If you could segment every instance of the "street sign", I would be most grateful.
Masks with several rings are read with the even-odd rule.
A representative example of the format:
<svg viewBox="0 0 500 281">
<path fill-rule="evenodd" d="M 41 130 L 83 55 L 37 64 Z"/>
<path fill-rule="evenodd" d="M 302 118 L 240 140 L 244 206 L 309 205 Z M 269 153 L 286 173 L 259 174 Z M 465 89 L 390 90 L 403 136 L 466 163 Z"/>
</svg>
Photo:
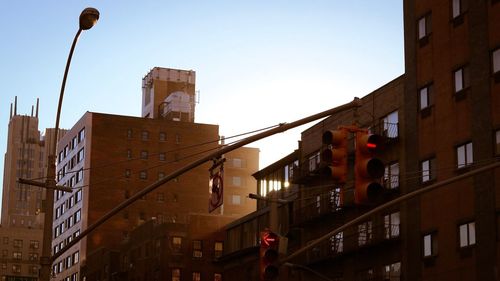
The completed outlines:
<svg viewBox="0 0 500 281">
<path fill-rule="evenodd" d="M 222 162 L 215 164 L 210 170 L 209 194 L 209 204 L 208 208 L 210 213 L 220 207 L 223 203 L 223 186 L 224 170 L 222 165 L 223 161 Z M 216 171 L 214 170 L 219 169 Z"/>
</svg>

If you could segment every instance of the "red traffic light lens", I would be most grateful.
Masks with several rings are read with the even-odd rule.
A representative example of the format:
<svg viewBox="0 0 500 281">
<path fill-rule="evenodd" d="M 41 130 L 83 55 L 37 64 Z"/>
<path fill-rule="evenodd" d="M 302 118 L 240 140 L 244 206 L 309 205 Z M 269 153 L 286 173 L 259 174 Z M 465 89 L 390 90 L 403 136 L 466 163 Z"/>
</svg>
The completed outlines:
<svg viewBox="0 0 500 281">
<path fill-rule="evenodd" d="M 366 144 L 367 148 L 372 149 L 376 149 L 377 148 L 377 144 L 375 143 L 368 143 Z"/>
</svg>

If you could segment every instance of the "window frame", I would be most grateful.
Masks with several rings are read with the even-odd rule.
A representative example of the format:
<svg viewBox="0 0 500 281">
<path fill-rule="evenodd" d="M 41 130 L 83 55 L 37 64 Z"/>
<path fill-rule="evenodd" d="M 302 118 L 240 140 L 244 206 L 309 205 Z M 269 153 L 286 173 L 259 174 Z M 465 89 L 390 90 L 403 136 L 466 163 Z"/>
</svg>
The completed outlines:
<svg viewBox="0 0 500 281">
<path fill-rule="evenodd" d="M 459 170 L 466 168 L 472 165 L 473 165 L 474 161 L 473 150 L 473 145 L 472 141 L 468 141 L 468 142 L 463 143 L 460 145 L 456 146 L 455 150 L 456 162 L 456 169 Z M 461 156 L 462 156 L 465 162 L 461 163 L 461 157 Z M 463 148 L 463 157 L 460 151 L 461 148 Z"/>
<path fill-rule="evenodd" d="M 417 19 L 416 28 L 417 34 L 417 40 L 419 41 L 420 47 L 426 46 L 429 41 L 429 39 L 432 34 L 432 13 L 429 11 Z"/>
<path fill-rule="evenodd" d="M 461 98 L 466 92 L 470 87 L 470 74 L 469 65 L 468 67 L 467 63 L 456 68 L 452 71 L 453 90 L 453 94 L 454 94 L 456 98 Z M 458 82 L 458 77 L 460 77 L 460 89 L 457 84 Z"/>
<path fill-rule="evenodd" d="M 430 157 L 421 161 L 420 162 L 420 167 L 421 175 L 420 180 L 422 184 L 426 184 L 430 182 L 433 182 L 436 178 L 436 170 L 437 172 L 436 165 L 436 158 L 434 157 Z M 424 163 L 425 163 L 428 162 L 428 168 L 424 167 Z M 428 179 L 424 178 L 428 177 Z"/>
<path fill-rule="evenodd" d="M 465 222 L 459 224 L 457 229 L 458 233 L 458 245 L 460 249 L 462 249 L 475 246 L 477 242 L 476 235 L 476 231 L 475 222 L 476 221 L 473 220 Z M 466 237 L 461 236 L 465 233 Z M 466 232 L 464 233 L 461 231 L 465 230 Z M 462 240 L 465 239 L 466 241 Z"/>
<path fill-rule="evenodd" d="M 400 170 L 399 163 L 400 162 L 396 161 L 386 165 L 383 178 L 384 178 L 384 183 L 385 187 L 391 190 L 399 189 L 400 179 L 399 181 Z M 397 174 L 396 172 L 395 170 L 397 170 Z"/>
<path fill-rule="evenodd" d="M 423 86 L 418 90 L 419 102 L 419 111 L 425 111 L 430 109 L 434 104 L 434 86 L 432 82 Z M 425 96 L 425 107 L 422 101 L 423 96 Z M 425 94 L 423 94 L 424 89 L 425 90 Z"/>
<path fill-rule="evenodd" d="M 500 155 L 500 129 L 496 129 L 498 130 L 495 130 L 494 134 L 495 142 L 494 140 L 495 147 L 494 152 L 495 150 L 495 155 Z"/>
<path fill-rule="evenodd" d="M 424 259 L 429 258 L 436 257 L 438 254 L 438 247 L 437 234 L 436 230 L 431 232 L 425 233 L 422 237 L 422 256 Z M 429 243 L 428 245 L 426 244 Z"/>
<path fill-rule="evenodd" d="M 384 216 L 384 238 L 386 239 L 390 239 L 399 238 L 401 234 L 401 215 L 399 210 L 395 211 L 388 213 L 387 212 Z M 395 220 L 397 214 L 397 224 Z"/>
<path fill-rule="evenodd" d="M 192 240 L 192 257 L 196 259 L 204 258 L 203 257 L 203 240 Z"/>
<path fill-rule="evenodd" d="M 500 46 L 497 47 L 491 51 L 491 69 L 493 78 L 495 83 L 500 83 Z"/>
</svg>

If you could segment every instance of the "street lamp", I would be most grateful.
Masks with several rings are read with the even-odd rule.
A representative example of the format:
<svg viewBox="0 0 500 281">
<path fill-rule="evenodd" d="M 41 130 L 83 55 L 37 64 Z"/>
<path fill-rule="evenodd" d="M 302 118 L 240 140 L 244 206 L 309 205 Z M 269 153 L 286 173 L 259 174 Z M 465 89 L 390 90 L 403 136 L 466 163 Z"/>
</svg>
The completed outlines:
<svg viewBox="0 0 500 281">
<path fill-rule="evenodd" d="M 75 36 L 69 53 L 61 86 L 53 137 L 49 149 L 46 180 L 45 183 L 35 183 L 21 179 L 19 179 L 19 183 L 25 183 L 40 186 L 46 188 L 45 213 L 43 235 L 42 255 L 40 259 L 40 263 L 41 267 L 39 275 L 41 281 L 49 281 L 51 277 L 50 273 L 53 260 L 51 257 L 52 229 L 53 216 L 54 194 L 54 190 L 59 190 L 72 191 L 57 186 L 55 177 L 56 175 L 56 149 L 58 137 L 59 125 L 61 109 L 63 99 L 67 76 L 73 53 L 77 42 L 80 35 L 83 30 L 87 30 L 93 27 L 99 18 L 99 11 L 94 8 L 86 8 L 81 12 L 79 19 L 79 28 Z"/>
</svg>

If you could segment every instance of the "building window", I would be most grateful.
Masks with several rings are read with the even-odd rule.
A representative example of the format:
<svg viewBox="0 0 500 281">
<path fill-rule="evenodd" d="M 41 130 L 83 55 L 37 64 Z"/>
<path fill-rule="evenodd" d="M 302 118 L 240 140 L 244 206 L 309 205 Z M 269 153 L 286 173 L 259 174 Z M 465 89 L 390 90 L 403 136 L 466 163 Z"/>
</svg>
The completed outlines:
<svg viewBox="0 0 500 281">
<path fill-rule="evenodd" d="M 494 77 L 495 82 L 500 82 L 500 48 L 498 48 L 492 52 L 492 69 Z"/>
<path fill-rule="evenodd" d="M 131 149 L 127 149 L 127 157 L 128 159 L 132 159 L 132 153 Z"/>
<path fill-rule="evenodd" d="M 163 172 L 159 172 L 158 174 L 158 178 L 159 180 L 165 177 L 165 173 Z"/>
<path fill-rule="evenodd" d="M 223 252 L 223 242 L 219 241 L 216 241 L 214 245 L 214 255 L 216 258 L 222 256 Z"/>
<path fill-rule="evenodd" d="M 235 186 L 241 186 L 241 177 L 234 176 L 236 177 L 232 177 L 232 184 Z"/>
<path fill-rule="evenodd" d="M 38 259 L 38 253 L 29 253 L 29 261 L 37 261 Z"/>
<path fill-rule="evenodd" d="M 423 110 L 428 108 L 432 105 L 433 105 L 434 100 L 433 95 L 433 85 L 431 84 L 429 84 L 419 89 L 419 96 L 420 106 L 420 110 Z"/>
<path fill-rule="evenodd" d="M 387 265 L 384 266 L 384 276 L 383 280 L 392 281 L 399 281 L 401 276 L 401 262 L 397 262 Z"/>
<path fill-rule="evenodd" d="M 148 151 L 144 150 L 142 150 L 140 155 L 141 159 L 148 159 Z"/>
<path fill-rule="evenodd" d="M 457 154 L 457 167 L 458 169 L 463 168 L 473 163 L 473 151 L 472 142 L 468 142 L 468 143 L 461 145 L 456 148 Z"/>
<path fill-rule="evenodd" d="M 166 153 L 165 152 L 161 152 L 160 154 L 159 152 L 159 160 L 162 161 L 166 161 Z"/>
<path fill-rule="evenodd" d="M 395 238 L 399 237 L 400 229 L 400 212 L 395 212 L 384 216 L 384 221 L 385 237 L 386 239 Z"/>
<path fill-rule="evenodd" d="M 171 274 L 172 272 L 172 281 L 180 281 L 181 279 L 181 270 L 178 268 L 173 268 Z"/>
<path fill-rule="evenodd" d="M 84 158 L 84 148 L 83 148 L 79 150 L 77 154 L 77 163 L 80 163 Z M 63 175 L 64 177 L 64 173 L 63 171 Z"/>
<path fill-rule="evenodd" d="M 202 258 L 203 254 L 202 249 L 202 241 L 200 240 L 194 240 L 192 241 L 193 251 L 193 257 L 196 258 Z"/>
<path fill-rule="evenodd" d="M 430 233 L 423 236 L 423 257 L 426 258 L 436 256 L 438 252 L 437 234 L 435 232 L 431 233 Z"/>
<path fill-rule="evenodd" d="M 391 189 L 395 189 L 399 187 L 399 163 L 397 162 L 389 165 L 385 167 L 384 179 L 385 187 Z"/>
<path fill-rule="evenodd" d="M 131 170 L 130 169 L 126 169 L 125 172 L 125 177 L 128 178 L 131 176 Z"/>
<path fill-rule="evenodd" d="M 141 180 L 142 179 L 147 179 L 147 171 L 143 170 L 144 171 L 141 171 L 139 176 Z"/>
<path fill-rule="evenodd" d="M 455 94 L 459 93 L 468 88 L 470 84 L 469 77 L 469 72 L 468 67 L 464 66 L 457 69 L 453 72 L 454 86 Z"/>
<path fill-rule="evenodd" d="M 30 248 L 33 249 L 38 249 L 40 244 L 40 242 L 36 240 L 30 240 Z"/>
<path fill-rule="evenodd" d="M 142 131 L 141 135 L 141 139 L 144 141 L 147 141 L 149 138 L 149 132 L 147 131 Z"/>
<path fill-rule="evenodd" d="M 320 159 L 320 152 L 318 151 L 309 157 L 309 171 L 315 171 L 318 167 L 319 169 Z"/>
<path fill-rule="evenodd" d="M 164 132 L 160 132 L 159 135 L 159 141 L 166 141 L 166 133 Z"/>
<path fill-rule="evenodd" d="M 175 142 L 176 144 L 180 144 L 181 140 L 181 138 L 179 134 L 176 134 L 175 138 Z"/>
<path fill-rule="evenodd" d="M 240 205 L 241 203 L 241 196 L 239 195 L 232 195 L 231 198 L 231 203 L 234 205 Z"/>
<path fill-rule="evenodd" d="M 398 111 L 395 111 L 382 118 L 383 126 L 383 135 L 389 138 L 397 138 L 398 136 Z"/>
<path fill-rule="evenodd" d="M 74 218 L 74 222 L 75 224 L 78 223 L 81 219 L 81 209 L 78 209 L 80 210 L 76 211 L 74 215 L 73 214 Z"/>
<path fill-rule="evenodd" d="M 428 38 L 430 35 L 432 30 L 431 17 L 431 13 L 429 13 L 419 19 L 418 20 L 418 39 L 421 43 L 425 44 L 428 42 Z"/>
<path fill-rule="evenodd" d="M 459 225 L 459 230 L 460 246 L 461 248 L 474 245 L 476 243 L 475 232 L 475 222 L 470 222 L 463 224 Z"/>
<path fill-rule="evenodd" d="M 358 225 L 358 245 L 361 246 L 365 245 L 370 243 L 372 239 L 372 223 L 371 221 L 367 221 Z"/>
<path fill-rule="evenodd" d="M 78 143 L 82 142 L 85 138 L 85 128 L 84 128 L 80 130 L 78 134 Z"/>
<path fill-rule="evenodd" d="M 14 239 L 13 242 L 13 247 L 16 248 L 22 248 L 23 246 L 23 240 L 18 239 Z"/>
<path fill-rule="evenodd" d="M 177 236 L 173 236 L 175 237 L 172 237 L 172 249 L 177 252 L 181 250 L 182 244 L 182 237 Z"/>
<path fill-rule="evenodd" d="M 132 129 L 128 129 L 127 132 L 127 138 L 130 139 L 133 137 L 133 130 Z"/>
<path fill-rule="evenodd" d="M 12 267 L 12 272 L 15 273 L 20 273 L 21 271 L 21 265 L 17 264 L 13 264 Z"/>
<path fill-rule="evenodd" d="M 165 196 L 163 192 L 158 192 L 156 198 L 157 196 L 156 201 L 159 202 L 164 202 L 165 200 Z"/>
<path fill-rule="evenodd" d="M 340 232 L 330 237 L 330 248 L 333 253 L 342 253 L 343 251 L 343 232 Z"/>
<path fill-rule="evenodd" d="M 16 260 L 21 260 L 22 258 L 22 253 L 20 252 L 13 252 L 13 259 Z"/>
<path fill-rule="evenodd" d="M 429 159 L 423 160 L 421 163 L 421 182 L 424 183 L 434 180 L 436 177 L 436 169 L 435 158 L 431 158 Z"/>
<path fill-rule="evenodd" d="M 465 5 L 464 7 L 465 1 L 463 0 L 452 0 L 452 18 L 455 20 L 461 17 L 465 10 Z"/>
<path fill-rule="evenodd" d="M 201 273 L 199 272 L 192 272 L 192 280 L 195 281 L 200 281 L 201 279 Z"/>
<path fill-rule="evenodd" d="M 222 281 L 222 274 L 220 273 L 214 273 L 214 281 Z"/>
<path fill-rule="evenodd" d="M 232 161 L 233 167 L 237 168 L 241 168 L 242 166 L 242 159 L 237 158 L 233 158 Z"/>
<path fill-rule="evenodd" d="M 497 130 L 495 133 L 496 149 L 495 151 L 498 156 L 500 153 L 500 130 Z"/>
</svg>

